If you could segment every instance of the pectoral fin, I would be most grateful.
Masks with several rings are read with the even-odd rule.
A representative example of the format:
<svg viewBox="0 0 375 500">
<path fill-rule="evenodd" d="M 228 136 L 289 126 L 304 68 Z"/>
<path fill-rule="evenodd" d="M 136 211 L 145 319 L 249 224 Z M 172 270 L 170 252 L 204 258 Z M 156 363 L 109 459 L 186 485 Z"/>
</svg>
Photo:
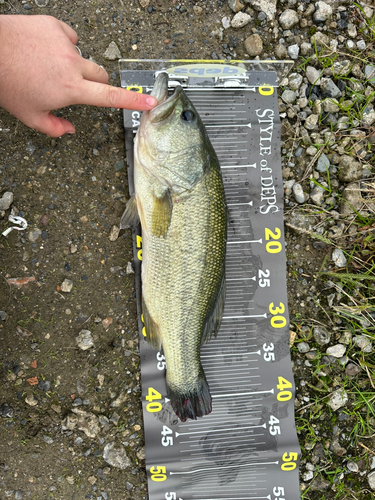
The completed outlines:
<svg viewBox="0 0 375 500">
<path fill-rule="evenodd" d="M 121 218 L 120 225 L 120 229 L 131 228 L 135 227 L 139 222 L 139 217 L 136 200 L 134 194 L 133 194 L 127 204 L 124 212 Z"/>
<path fill-rule="evenodd" d="M 172 210 L 173 206 L 169 191 L 166 191 L 162 197 L 153 196 L 153 204 L 152 219 L 151 232 L 153 236 L 161 237 L 165 238 L 171 221 L 172 215 Z"/>
</svg>

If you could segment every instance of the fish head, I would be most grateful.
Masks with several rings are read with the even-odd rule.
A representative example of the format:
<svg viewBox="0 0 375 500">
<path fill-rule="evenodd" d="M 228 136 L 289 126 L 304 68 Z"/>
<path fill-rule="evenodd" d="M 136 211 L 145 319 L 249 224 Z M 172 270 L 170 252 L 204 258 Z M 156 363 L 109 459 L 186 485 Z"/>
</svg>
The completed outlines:
<svg viewBox="0 0 375 500">
<path fill-rule="evenodd" d="M 172 94 L 168 96 L 168 73 L 160 73 L 156 79 L 152 95 L 158 100 L 158 104 L 151 110 L 143 113 L 135 144 L 135 152 L 138 162 L 151 174 L 167 183 L 171 187 L 176 186 L 185 189 L 189 189 L 195 184 L 202 174 L 211 148 L 203 123 L 198 113 L 181 86 L 177 86 Z"/>
</svg>

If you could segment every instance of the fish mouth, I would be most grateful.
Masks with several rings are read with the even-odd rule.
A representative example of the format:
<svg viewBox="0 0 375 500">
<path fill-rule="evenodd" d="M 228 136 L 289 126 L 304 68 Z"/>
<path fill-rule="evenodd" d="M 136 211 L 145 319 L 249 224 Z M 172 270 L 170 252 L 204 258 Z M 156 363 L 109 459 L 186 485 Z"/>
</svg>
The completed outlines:
<svg viewBox="0 0 375 500">
<path fill-rule="evenodd" d="M 157 99 L 158 103 L 153 109 L 149 111 L 149 118 L 152 123 L 158 123 L 168 118 L 171 114 L 175 106 L 176 101 L 178 100 L 183 90 L 181 86 L 177 86 L 174 91 L 172 95 L 168 97 L 168 75 L 166 72 L 162 72 L 157 76 L 153 90 L 151 94 L 153 96 Z"/>
</svg>

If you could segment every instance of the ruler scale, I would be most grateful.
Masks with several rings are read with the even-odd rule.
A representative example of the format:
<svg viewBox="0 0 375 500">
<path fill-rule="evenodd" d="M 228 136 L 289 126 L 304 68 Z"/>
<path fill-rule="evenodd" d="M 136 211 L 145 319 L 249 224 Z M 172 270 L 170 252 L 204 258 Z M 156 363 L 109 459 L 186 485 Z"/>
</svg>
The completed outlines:
<svg viewBox="0 0 375 500">
<path fill-rule="evenodd" d="M 187 94 L 197 108 L 220 162 L 229 214 L 226 265 L 226 299 L 222 323 L 217 336 L 201 347 L 201 358 L 212 396 L 212 413 L 195 421 L 180 422 L 166 397 L 165 374 L 166 365 L 163 354 L 150 349 L 142 334 L 144 327 L 141 319 L 140 300 L 141 235 L 139 229 L 133 233 L 136 279 L 145 432 L 146 464 L 150 500 L 283 500 L 300 498 L 298 475 L 300 452 L 294 425 L 294 384 L 290 359 L 287 297 L 285 280 L 286 270 L 283 227 L 283 195 L 280 152 L 280 135 L 275 72 L 243 71 L 239 83 L 218 88 L 223 82 L 215 78 L 179 78 Z M 140 71 L 135 61 L 124 61 L 121 76 L 123 87 L 151 91 L 155 74 L 155 62 L 139 61 Z M 129 171 L 129 186 L 132 193 L 133 139 L 140 113 L 124 110 L 124 120 Z M 158 61 L 157 69 L 166 68 L 173 75 L 177 61 Z M 201 66 L 189 60 L 191 71 L 201 71 Z M 229 65 L 225 71 L 235 71 Z"/>
</svg>

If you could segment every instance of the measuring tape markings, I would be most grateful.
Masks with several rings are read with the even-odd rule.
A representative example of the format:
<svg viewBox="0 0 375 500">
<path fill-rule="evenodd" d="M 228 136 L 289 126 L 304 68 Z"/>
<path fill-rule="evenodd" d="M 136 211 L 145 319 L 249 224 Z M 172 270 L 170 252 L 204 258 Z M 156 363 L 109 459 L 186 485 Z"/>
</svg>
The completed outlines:
<svg viewBox="0 0 375 500">
<path fill-rule="evenodd" d="M 248 135 L 252 126 L 250 120 L 245 124 L 230 123 L 217 126 L 215 122 L 218 118 L 204 116 L 208 112 L 212 112 L 214 106 L 206 106 L 203 112 L 199 108 L 198 92 L 192 98 L 204 122 L 223 169 L 224 186 L 229 209 L 231 224 L 228 229 L 230 234 L 227 253 L 227 297 L 222 324 L 218 337 L 202 347 L 202 364 L 206 359 L 210 362 L 205 368 L 213 399 L 213 413 L 193 423 L 179 424 L 178 429 L 188 432 L 175 432 L 160 420 L 161 429 L 159 436 L 148 436 L 154 442 L 157 438 L 167 452 L 163 458 L 160 448 L 151 447 L 147 463 L 158 463 L 147 467 L 155 495 L 149 499 L 176 499 L 177 492 L 167 490 L 163 483 L 173 476 L 182 476 L 182 496 L 191 489 L 191 477 L 208 472 L 214 479 L 208 491 L 212 494 L 217 483 L 219 471 L 232 471 L 228 492 L 234 494 L 234 481 L 244 468 L 258 468 L 253 481 L 258 492 L 269 489 L 261 487 L 261 476 L 270 475 L 270 466 L 276 466 L 285 472 L 294 470 L 297 465 L 299 451 L 278 446 L 274 460 L 261 462 L 258 457 L 263 454 L 270 454 L 270 449 L 262 449 L 268 442 L 261 439 L 266 435 L 254 432 L 258 429 L 264 429 L 268 436 L 279 437 L 281 427 L 278 408 L 264 420 L 264 398 L 277 397 L 276 406 L 292 400 L 293 386 L 290 374 L 275 375 L 274 386 L 264 390 L 242 390 L 262 386 L 253 380 L 261 376 L 250 374 L 250 370 L 259 371 L 261 366 L 248 367 L 252 356 L 267 363 L 275 361 L 278 342 L 274 336 L 285 337 L 287 322 L 286 297 L 283 302 L 270 299 L 270 282 L 279 274 L 272 261 L 273 255 L 283 251 L 282 216 L 276 225 L 275 217 L 266 220 L 275 222 L 259 228 L 253 223 L 243 225 L 243 220 L 248 221 L 255 200 L 259 199 L 259 194 L 251 191 L 245 180 L 241 180 L 244 170 L 259 172 L 260 159 L 247 154 L 247 149 L 238 150 L 238 144 L 253 142 Z M 246 444 L 247 451 L 256 455 L 259 461 L 253 461 L 198 469 L 197 459 L 203 460 L 202 465 L 215 458 L 215 453 L 208 459 L 207 450 L 202 452 L 202 441 L 196 436 L 205 434 L 208 441 L 215 435 L 214 445 L 231 448 L 233 438 L 243 431 L 237 452 Z M 142 374 L 146 391 L 145 395 L 146 417 L 148 404 L 154 418 L 160 412 L 175 425 L 168 400 L 162 396 L 163 387 L 159 387 L 155 380 Z M 181 455 L 191 454 L 193 449 L 197 449 L 191 457 L 182 459 L 185 463 L 194 462 L 196 467 L 188 471 L 173 459 L 168 459 L 168 449 L 177 444 L 189 444 L 189 448 L 180 450 Z M 237 493 L 248 493 L 245 499 L 268 498 L 272 500 L 281 500 L 286 486 L 284 480 L 282 486 L 273 486 L 272 495 L 253 496 L 248 487 L 237 486 Z M 228 427 L 228 419 L 246 417 L 262 424 L 240 428 Z M 222 129 L 229 126 L 247 140 L 234 142 L 228 139 L 224 144 Z M 250 297 L 261 288 L 267 289 L 266 300 L 259 300 L 259 308 Z M 159 372 L 166 368 L 164 355 L 154 352 L 154 362 Z M 262 329 L 265 341 L 259 350 L 251 351 L 249 342 L 256 346 L 257 334 Z M 262 259 L 257 258 L 256 245 L 266 248 L 267 253 L 261 257 L 269 257 L 262 268 Z M 197 492 L 194 487 L 188 497 L 209 500 L 206 496 L 202 497 L 202 484 Z M 230 352 L 238 338 L 247 351 Z M 141 236 L 136 237 L 137 256 L 141 259 Z M 219 500 L 231 498 L 223 490 L 221 479 Z M 263 308 L 265 302 L 267 311 L 262 314 L 249 314 Z M 285 347 L 279 350 L 278 356 L 287 355 L 289 351 Z M 228 370 L 231 356 L 237 368 Z M 237 104 L 242 95 L 233 97 L 233 105 Z M 255 262 L 242 262 L 251 255 Z M 247 362 L 240 361 L 238 357 L 247 358 Z M 229 349 L 218 354 L 218 349 Z M 261 465 L 266 472 L 260 474 Z M 221 430 L 217 425 L 225 425 Z M 247 484 L 243 477 L 242 484 Z M 227 90 L 223 96 L 227 97 Z"/>
</svg>

